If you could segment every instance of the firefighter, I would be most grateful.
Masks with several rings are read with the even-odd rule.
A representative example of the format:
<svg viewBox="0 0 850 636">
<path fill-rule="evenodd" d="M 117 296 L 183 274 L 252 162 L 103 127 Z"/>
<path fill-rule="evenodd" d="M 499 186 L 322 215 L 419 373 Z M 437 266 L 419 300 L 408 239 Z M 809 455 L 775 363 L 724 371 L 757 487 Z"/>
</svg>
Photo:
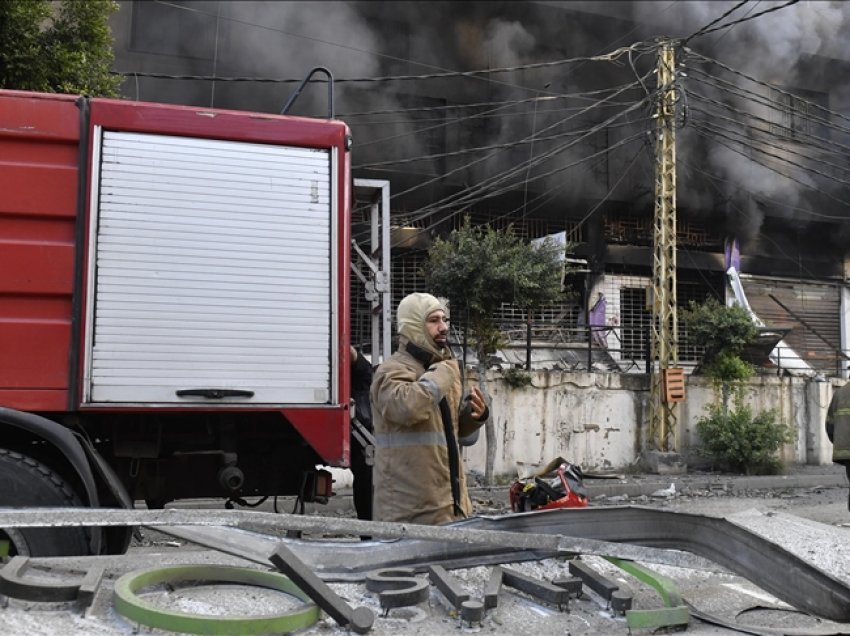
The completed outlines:
<svg viewBox="0 0 850 636">
<path fill-rule="evenodd" d="M 826 432 L 829 439 L 833 444 L 833 463 L 844 464 L 849 480 L 850 478 L 850 382 L 835 390 L 828 409 L 826 419 Z M 850 494 L 848 500 L 848 510 L 850 510 Z"/>
<path fill-rule="evenodd" d="M 376 520 L 425 524 L 441 524 L 464 518 L 472 513 L 472 507 L 460 458 L 458 439 L 472 435 L 490 416 L 483 394 L 476 386 L 464 396 L 459 364 L 448 347 L 448 313 L 445 304 L 430 294 L 414 293 L 405 297 L 397 307 L 398 350 L 376 370 L 370 392 L 375 436 L 374 492 L 373 511 Z"/>
</svg>

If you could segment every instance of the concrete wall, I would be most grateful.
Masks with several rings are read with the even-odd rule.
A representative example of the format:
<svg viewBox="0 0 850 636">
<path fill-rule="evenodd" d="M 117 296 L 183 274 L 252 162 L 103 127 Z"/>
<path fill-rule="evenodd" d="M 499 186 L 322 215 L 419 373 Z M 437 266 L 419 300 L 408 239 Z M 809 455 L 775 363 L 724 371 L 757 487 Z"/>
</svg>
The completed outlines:
<svg viewBox="0 0 850 636">
<path fill-rule="evenodd" d="M 488 372 L 486 387 L 492 399 L 492 413 L 495 429 L 496 456 L 494 470 L 496 476 L 515 477 L 560 456 L 588 471 L 625 470 L 636 464 L 646 443 L 649 388 L 648 376 L 613 373 L 594 373 L 541 370 L 531 372 L 532 386 L 520 389 L 509 387 L 498 370 Z M 797 432 L 796 441 L 782 449 L 784 463 L 827 464 L 831 462 L 831 446 L 824 432 L 825 414 L 834 389 L 832 383 L 795 377 L 762 376 L 752 379 L 745 390 L 745 401 L 757 412 L 775 407 L 781 420 L 792 425 Z M 708 462 L 693 453 L 700 445 L 695 421 L 705 413 L 705 407 L 715 401 L 715 390 L 710 381 L 702 377 L 687 376 L 687 400 L 678 407 L 678 450 L 693 468 Z M 487 442 L 483 431 L 476 445 L 464 449 L 465 470 L 484 474 Z"/>
</svg>

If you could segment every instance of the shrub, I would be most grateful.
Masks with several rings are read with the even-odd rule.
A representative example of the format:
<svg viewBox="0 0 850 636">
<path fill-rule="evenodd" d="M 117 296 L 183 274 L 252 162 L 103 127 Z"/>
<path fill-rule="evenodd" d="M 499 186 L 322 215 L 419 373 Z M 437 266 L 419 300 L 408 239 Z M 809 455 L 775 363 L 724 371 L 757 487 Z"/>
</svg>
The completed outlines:
<svg viewBox="0 0 850 636">
<path fill-rule="evenodd" d="M 708 415 L 697 420 L 697 429 L 702 439 L 705 452 L 727 466 L 731 470 L 748 474 L 768 474 L 778 472 L 782 465 L 776 454 L 783 444 L 793 441 L 795 433 L 791 427 L 778 421 L 775 409 L 764 411 L 754 416 L 750 407 L 738 404 L 737 408 L 728 410 L 719 405 L 707 406 Z"/>
<path fill-rule="evenodd" d="M 722 352 L 704 365 L 703 373 L 717 382 L 726 383 L 735 383 L 751 378 L 755 373 L 753 366 L 736 355 L 726 352 Z"/>
<path fill-rule="evenodd" d="M 502 376 L 506 384 L 514 389 L 518 389 L 530 386 L 532 385 L 532 378 L 530 374 L 522 370 L 514 368 L 508 368 L 502 371 Z"/>
<path fill-rule="evenodd" d="M 758 329 L 745 309 L 739 306 L 728 307 L 711 298 L 701 305 L 691 302 L 683 317 L 689 336 L 694 343 L 705 348 L 700 371 L 713 380 L 716 392 L 715 403 L 707 407 L 707 415 L 697 419 L 697 429 L 703 441 L 703 452 L 730 470 L 747 474 L 774 473 L 780 471 L 781 463 L 776 454 L 782 445 L 793 440 L 794 430 L 779 421 L 775 410 L 764 411 L 754 416 L 751 408 L 744 405 L 744 382 L 755 374 L 753 366 L 740 358 L 739 353 L 758 336 Z"/>
</svg>

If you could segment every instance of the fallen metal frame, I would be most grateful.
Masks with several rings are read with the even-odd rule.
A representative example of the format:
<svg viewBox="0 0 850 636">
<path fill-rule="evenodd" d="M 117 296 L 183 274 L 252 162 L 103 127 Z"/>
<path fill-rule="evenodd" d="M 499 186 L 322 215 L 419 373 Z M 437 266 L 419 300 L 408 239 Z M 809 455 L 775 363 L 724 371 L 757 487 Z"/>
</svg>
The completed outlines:
<svg viewBox="0 0 850 636">
<path fill-rule="evenodd" d="M 656 556 L 673 547 L 704 557 L 739 575 L 794 607 L 830 620 L 850 622 L 850 586 L 772 542 L 721 518 L 628 506 L 610 508 L 542 511 L 498 517 L 477 517 L 446 526 L 433 526 L 240 511 L 191 510 L 43 509 L 0 510 L 0 527 L 120 526 L 141 525 L 173 530 L 175 526 L 223 526 L 325 534 L 365 535 L 409 540 L 392 543 L 394 552 L 414 547 L 409 562 L 433 563 L 435 555 L 469 556 L 472 549 L 479 546 L 482 552 L 532 550 L 550 554 L 593 554 L 637 561 L 646 560 L 647 549 L 658 548 Z M 331 551 L 326 542 L 299 541 L 298 556 L 318 572 L 346 571 L 344 564 L 354 553 L 369 551 L 369 570 L 396 565 L 383 563 L 373 550 L 376 542 L 336 543 Z M 310 543 L 316 544 L 312 561 L 299 550 Z M 425 542 L 432 544 L 432 550 L 423 550 Z M 267 564 L 269 551 L 263 556 Z"/>
<path fill-rule="evenodd" d="M 170 631 L 200 634 L 230 634 L 240 636 L 250 634 L 288 633 L 312 626 L 319 620 L 320 611 L 305 592 L 289 578 L 281 574 L 242 567 L 211 565 L 181 565 L 175 566 L 159 567 L 131 572 L 122 576 L 116 581 L 113 591 L 113 603 L 116 611 L 126 618 L 141 625 Z M 161 608 L 136 594 L 140 590 L 160 584 L 172 584 L 187 581 L 209 583 L 235 583 L 274 590 L 290 595 L 302 602 L 293 609 L 273 614 L 247 615 L 204 615 Z"/>
<path fill-rule="evenodd" d="M 651 609 L 626 609 L 625 614 L 629 629 L 652 629 L 669 628 L 688 625 L 690 618 L 689 608 L 684 602 L 674 581 L 639 564 L 607 556 L 607 560 L 656 590 L 662 598 L 664 607 Z"/>
<path fill-rule="evenodd" d="M 15 556 L 0 569 L 0 594 L 13 598 L 41 602 L 59 602 L 76 601 L 81 605 L 85 607 L 90 604 L 103 579 L 104 571 L 102 567 L 94 567 L 88 568 L 83 576 L 56 580 L 46 580 L 23 576 L 33 562 L 29 557 Z"/>
</svg>

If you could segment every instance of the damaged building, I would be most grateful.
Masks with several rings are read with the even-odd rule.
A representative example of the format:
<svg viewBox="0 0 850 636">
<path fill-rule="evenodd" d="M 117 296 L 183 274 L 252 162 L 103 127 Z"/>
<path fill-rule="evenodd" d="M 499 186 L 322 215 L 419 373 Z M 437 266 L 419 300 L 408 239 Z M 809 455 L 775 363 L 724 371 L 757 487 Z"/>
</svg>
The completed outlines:
<svg viewBox="0 0 850 636">
<path fill-rule="evenodd" d="M 278 113 L 311 68 L 324 67 L 333 73 L 334 115 L 352 127 L 354 177 L 391 183 L 392 305 L 409 292 L 426 290 L 421 270 L 431 241 L 458 227 L 465 218 L 497 228 L 511 226 L 524 237 L 560 236 L 568 245 L 567 291 L 562 302 L 527 317 L 518 307 L 505 306 L 500 320 L 512 343 L 491 362 L 503 366 L 525 365 L 528 334 L 533 342 L 532 366 L 568 370 L 594 368 L 644 374 L 647 364 L 655 198 L 656 74 L 660 36 L 674 38 L 677 109 L 677 303 L 681 309 L 710 297 L 747 302 L 764 326 L 764 344 L 751 358 L 774 369 L 797 369 L 811 375 L 844 376 L 847 336 L 845 271 L 848 205 L 847 152 L 850 106 L 848 58 L 843 36 L 850 8 L 839 2 L 802 3 L 747 19 L 764 10 L 745 9 L 726 20 L 738 24 L 719 31 L 704 27 L 730 6 L 707 2 L 433 2 L 172 2 L 122 1 L 112 20 L 117 70 L 125 75 L 121 93 L 131 99 Z M 289 114 L 325 117 L 330 95 L 323 80 L 308 84 Z M 352 341 L 368 350 L 371 305 L 353 276 L 355 315 Z M 354 210 L 353 237 L 367 246 L 369 201 L 359 201 Z M 679 359 L 686 368 L 697 364 L 700 354 L 680 326 Z M 740 276 L 730 281 L 729 267 Z"/>
</svg>

